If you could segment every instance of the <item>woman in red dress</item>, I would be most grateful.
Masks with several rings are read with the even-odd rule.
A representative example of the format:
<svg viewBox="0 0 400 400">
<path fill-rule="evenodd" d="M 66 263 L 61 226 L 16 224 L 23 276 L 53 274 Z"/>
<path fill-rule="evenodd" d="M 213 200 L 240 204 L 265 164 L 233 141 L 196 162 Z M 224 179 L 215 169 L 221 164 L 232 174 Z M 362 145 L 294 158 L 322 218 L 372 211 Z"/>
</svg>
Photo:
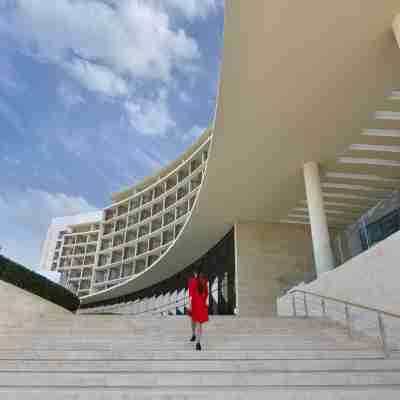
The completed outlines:
<svg viewBox="0 0 400 400">
<path fill-rule="evenodd" d="M 192 336 L 191 341 L 195 341 L 197 338 L 196 350 L 201 350 L 202 324 L 208 321 L 208 307 L 207 303 L 208 295 L 208 286 L 206 278 L 202 275 L 200 271 L 195 272 L 193 277 L 189 279 L 188 285 L 190 302 L 190 310 L 192 322 Z"/>
</svg>

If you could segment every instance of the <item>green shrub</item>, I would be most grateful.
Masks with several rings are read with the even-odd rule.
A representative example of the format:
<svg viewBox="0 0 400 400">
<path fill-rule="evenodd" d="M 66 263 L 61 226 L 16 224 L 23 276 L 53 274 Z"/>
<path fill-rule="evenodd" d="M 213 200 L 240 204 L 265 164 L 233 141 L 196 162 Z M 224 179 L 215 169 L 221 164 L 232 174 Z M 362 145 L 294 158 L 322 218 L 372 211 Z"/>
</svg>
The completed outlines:
<svg viewBox="0 0 400 400">
<path fill-rule="evenodd" d="M 73 312 L 79 307 L 80 301 L 77 296 L 62 286 L 50 280 L 39 274 L 32 271 L 27 268 L 0 255 L 0 280 L 4 281 L 27 291 L 41 297 L 66 309 Z"/>
</svg>

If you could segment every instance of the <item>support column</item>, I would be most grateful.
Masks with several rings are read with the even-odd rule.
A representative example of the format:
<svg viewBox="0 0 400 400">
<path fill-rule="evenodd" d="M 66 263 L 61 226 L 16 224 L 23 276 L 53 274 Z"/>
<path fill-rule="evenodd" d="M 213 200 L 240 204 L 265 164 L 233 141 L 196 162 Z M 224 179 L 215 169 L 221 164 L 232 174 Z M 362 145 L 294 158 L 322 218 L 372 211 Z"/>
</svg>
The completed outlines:
<svg viewBox="0 0 400 400">
<path fill-rule="evenodd" d="M 304 165 L 304 172 L 305 184 L 308 208 L 312 237 L 314 257 L 317 276 L 334 268 L 334 259 L 332 250 L 330 240 L 326 216 L 324 206 L 318 164 L 314 162 L 309 162 Z"/>
<path fill-rule="evenodd" d="M 392 28 L 397 41 L 398 46 L 400 47 L 400 14 L 398 14 L 394 19 L 392 24 Z"/>
</svg>

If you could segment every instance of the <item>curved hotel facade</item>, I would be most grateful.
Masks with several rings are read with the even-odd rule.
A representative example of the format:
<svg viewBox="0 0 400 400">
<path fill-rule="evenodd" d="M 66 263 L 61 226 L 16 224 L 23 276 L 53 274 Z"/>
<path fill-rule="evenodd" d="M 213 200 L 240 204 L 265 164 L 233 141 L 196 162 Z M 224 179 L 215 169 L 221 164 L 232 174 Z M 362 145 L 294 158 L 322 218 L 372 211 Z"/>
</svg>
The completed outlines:
<svg viewBox="0 0 400 400">
<path fill-rule="evenodd" d="M 136 185 L 112 196 L 112 204 L 100 212 L 80 216 L 81 222 L 76 224 L 77 218 L 62 218 L 64 230 L 60 228 L 56 239 L 57 243 L 53 250 L 54 257 L 51 258 L 50 269 L 61 273 L 61 282 L 79 295 L 83 296 L 110 288 L 139 274 L 153 265 L 176 241 L 191 212 L 201 185 L 207 161 L 212 131 L 207 130 L 192 147 L 178 159 L 152 177 L 148 178 Z M 56 220 L 48 233 L 55 231 Z M 47 263 L 41 268 L 49 269 Z M 48 252 L 48 244 L 43 251 Z M 92 222 L 86 221 L 91 218 Z"/>
<path fill-rule="evenodd" d="M 309 10 L 299 3 L 290 2 L 290 14 L 285 11 L 285 2 L 258 2 L 250 7 L 247 2 L 233 1 L 226 3 L 223 61 L 216 114 L 211 130 L 178 160 L 157 174 L 134 187 L 114 195 L 110 206 L 105 208 L 99 224 L 98 236 L 96 251 L 82 258 L 80 254 L 63 254 L 56 268 L 69 275 L 75 267 L 82 270 L 76 290 L 81 296 L 82 307 L 149 298 L 179 292 L 185 284 L 182 274 L 200 263 L 211 275 L 212 268 L 221 268 L 217 282 L 223 282 L 226 273 L 233 310 L 242 315 L 261 315 L 275 313 L 277 300 L 288 287 L 302 281 L 327 282 L 331 295 L 356 296 L 356 289 L 338 293 L 345 273 L 373 277 L 373 268 L 355 273 L 352 266 L 362 257 L 373 257 L 377 242 L 396 238 L 400 225 L 395 198 L 400 186 L 400 91 L 400 51 L 396 38 L 400 37 L 397 15 L 400 11 L 397 0 L 387 0 L 384 5 L 374 1 L 364 5 L 360 15 L 360 2 L 313 2 L 313 14 L 325 17 L 310 20 Z M 213 252 L 221 242 L 227 243 L 225 256 L 214 257 Z M 82 278 L 86 260 L 91 266 L 91 273 Z M 64 238 L 63 251 L 68 249 L 68 235 Z M 391 266 L 383 261 L 389 277 Z"/>
</svg>

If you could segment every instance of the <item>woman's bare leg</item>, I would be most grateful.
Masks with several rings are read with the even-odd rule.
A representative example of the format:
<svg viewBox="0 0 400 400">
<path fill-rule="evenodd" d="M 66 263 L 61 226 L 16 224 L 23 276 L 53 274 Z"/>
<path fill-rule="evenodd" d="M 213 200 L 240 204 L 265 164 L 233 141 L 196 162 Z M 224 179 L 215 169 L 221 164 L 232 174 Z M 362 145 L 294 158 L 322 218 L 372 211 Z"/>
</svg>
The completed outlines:
<svg viewBox="0 0 400 400">
<path fill-rule="evenodd" d="M 196 334 L 196 324 L 193 320 L 192 318 L 191 322 L 192 334 L 192 336 L 195 336 Z"/>
<path fill-rule="evenodd" d="M 195 324 L 197 325 L 197 333 L 196 337 L 197 339 L 197 343 L 200 343 L 201 342 L 202 334 L 202 324 L 200 323 Z"/>
</svg>

